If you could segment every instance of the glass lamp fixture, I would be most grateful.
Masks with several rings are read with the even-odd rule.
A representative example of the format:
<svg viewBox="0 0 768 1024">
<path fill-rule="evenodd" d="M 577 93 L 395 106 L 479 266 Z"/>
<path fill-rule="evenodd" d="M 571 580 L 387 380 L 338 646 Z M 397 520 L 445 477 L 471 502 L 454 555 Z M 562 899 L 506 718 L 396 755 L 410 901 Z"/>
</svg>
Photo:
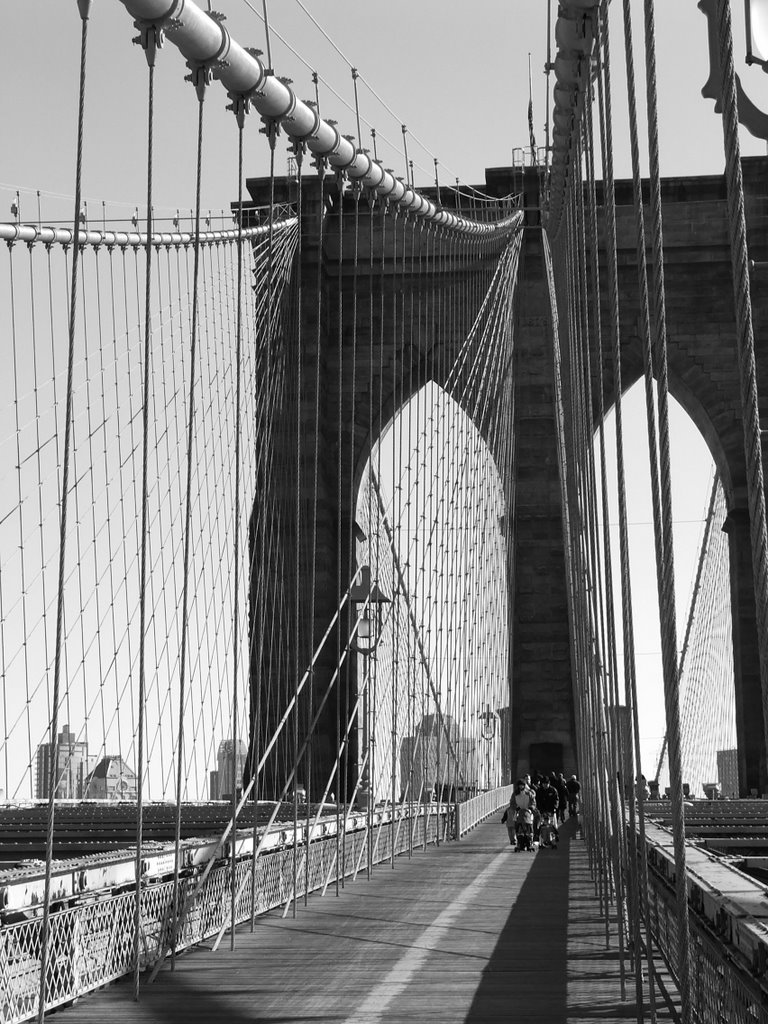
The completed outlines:
<svg viewBox="0 0 768 1024">
<path fill-rule="evenodd" d="M 764 71 L 768 71 L 768 0 L 745 0 L 745 12 L 747 47 L 746 64 L 759 64 Z"/>
<path fill-rule="evenodd" d="M 498 721 L 498 717 L 497 713 L 491 710 L 490 705 L 487 704 L 485 710 L 477 714 L 481 721 L 481 734 L 483 739 L 490 741 L 494 739 L 496 735 Z"/>
<path fill-rule="evenodd" d="M 350 588 L 349 598 L 354 610 L 359 609 L 355 632 L 358 644 L 351 643 L 351 649 L 356 653 L 366 655 L 373 654 L 381 639 L 382 631 L 382 605 L 390 600 L 379 588 L 377 584 L 371 582 L 371 571 L 369 566 L 363 564 L 358 571 L 359 582 Z M 367 641 L 369 646 L 364 646 L 360 641 Z"/>
</svg>

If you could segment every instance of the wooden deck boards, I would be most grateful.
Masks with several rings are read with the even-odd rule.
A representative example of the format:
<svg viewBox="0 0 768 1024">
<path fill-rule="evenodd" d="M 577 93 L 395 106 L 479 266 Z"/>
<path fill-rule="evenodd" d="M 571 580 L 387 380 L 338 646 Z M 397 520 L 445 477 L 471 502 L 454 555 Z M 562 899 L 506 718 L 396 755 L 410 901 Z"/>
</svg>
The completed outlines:
<svg viewBox="0 0 768 1024">
<path fill-rule="evenodd" d="M 396 867 L 378 866 L 369 881 L 362 876 L 335 895 L 311 898 L 285 919 L 275 912 L 259 919 L 254 932 L 241 928 L 234 953 L 226 939 L 217 954 L 198 947 L 179 958 L 174 973 L 166 967 L 153 985 L 143 988 L 138 1005 L 131 1000 L 130 983 L 122 982 L 84 998 L 60 1015 L 61 1024 L 220 1022 L 239 1024 L 338 1022 L 345 1024 L 400 1024 L 428 1020 L 444 1024 L 522 1022 L 549 1024 L 584 1024 L 598 1020 L 605 1024 L 636 1019 L 633 978 L 627 978 L 627 1001 L 621 999 L 615 929 L 608 949 L 584 847 L 570 822 L 563 827 L 560 849 L 516 854 L 507 845 L 506 831 L 494 818 L 461 841 L 396 861 Z"/>
</svg>

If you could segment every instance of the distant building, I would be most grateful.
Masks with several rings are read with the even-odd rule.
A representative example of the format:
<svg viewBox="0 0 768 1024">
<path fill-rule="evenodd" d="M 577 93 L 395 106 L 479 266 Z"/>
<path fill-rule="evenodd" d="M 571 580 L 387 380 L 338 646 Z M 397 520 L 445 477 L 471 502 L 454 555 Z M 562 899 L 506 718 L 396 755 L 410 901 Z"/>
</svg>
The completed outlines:
<svg viewBox="0 0 768 1024">
<path fill-rule="evenodd" d="M 76 734 L 70 730 L 68 725 L 64 725 L 62 731 L 58 734 L 55 797 L 59 799 L 81 799 L 84 795 L 86 779 L 96 764 L 96 758 L 88 755 L 88 746 L 86 741 L 78 740 Z M 38 746 L 36 756 L 36 783 L 35 796 L 40 799 L 48 799 L 53 753 L 53 743 L 43 743 Z"/>
<path fill-rule="evenodd" d="M 247 747 L 244 741 L 238 739 L 236 756 L 233 756 L 233 743 L 231 739 L 224 739 L 219 745 L 217 757 L 217 770 L 209 772 L 210 798 L 214 800 L 232 799 L 232 780 L 234 775 L 237 790 L 242 789 L 242 782 L 247 756 Z"/>
<path fill-rule="evenodd" d="M 720 785 L 720 794 L 724 797 L 739 797 L 738 764 L 738 754 L 737 749 L 717 750 L 717 764 L 718 778 Z"/>
<path fill-rule="evenodd" d="M 118 755 L 108 755 L 99 762 L 87 778 L 83 794 L 85 798 L 113 801 L 135 801 L 137 797 L 137 775 Z"/>
<path fill-rule="evenodd" d="M 471 766 L 466 763 L 470 754 L 469 748 L 460 748 L 459 731 L 454 719 L 449 716 L 423 716 L 417 735 L 403 737 L 400 746 L 400 771 L 403 793 L 408 792 L 410 799 L 424 800 L 457 782 L 460 787 L 467 785 L 465 770 L 475 772 L 474 759 Z M 454 760 L 457 755 L 459 759 L 458 779 Z"/>
<path fill-rule="evenodd" d="M 499 717 L 499 732 L 501 743 L 501 774 L 500 785 L 507 785 L 512 783 L 512 746 L 511 742 L 512 734 L 511 709 L 508 705 L 497 710 Z"/>
</svg>

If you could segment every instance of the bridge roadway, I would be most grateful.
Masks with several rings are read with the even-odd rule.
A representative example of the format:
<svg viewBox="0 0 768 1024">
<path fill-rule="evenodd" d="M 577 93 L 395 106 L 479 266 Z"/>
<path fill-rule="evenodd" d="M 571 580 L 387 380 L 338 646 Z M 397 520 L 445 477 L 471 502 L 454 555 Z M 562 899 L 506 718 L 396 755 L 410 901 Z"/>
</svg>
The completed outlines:
<svg viewBox="0 0 768 1024">
<path fill-rule="evenodd" d="M 132 1002 L 128 979 L 83 998 L 61 1013 L 61 1024 L 103 1024 L 225 1021 L 229 1024 L 331 1021 L 358 1024 L 434 1021 L 442 1024 L 516 1021 L 546 1024 L 582 1024 L 598 1020 L 605 1024 L 636 1019 L 633 978 L 627 978 L 627 1000 L 622 1003 L 615 929 L 611 929 L 608 946 L 585 848 L 573 821 L 563 825 L 560 849 L 515 854 L 497 813 L 459 842 L 448 842 L 390 865 L 378 865 L 369 880 L 360 875 L 336 895 L 312 896 L 284 919 L 278 911 L 259 918 L 252 934 L 246 925 L 238 930 L 234 953 L 227 938 L 216 953 L 200 946 L 179 957 L 172 973 L 168 964 L 153 984 L 143 987 L 139 1003 Z M 658 1020 L 672 1019 L 663 1005 Z"/>
</svg>

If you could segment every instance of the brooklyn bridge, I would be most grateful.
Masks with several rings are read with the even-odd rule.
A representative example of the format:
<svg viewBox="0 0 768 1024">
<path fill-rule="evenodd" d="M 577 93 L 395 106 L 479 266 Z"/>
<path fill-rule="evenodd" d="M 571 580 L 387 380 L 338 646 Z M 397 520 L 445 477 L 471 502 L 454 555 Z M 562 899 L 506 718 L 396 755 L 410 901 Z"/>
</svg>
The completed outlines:
<svg viewBox="0 0 768 1024">
<path fill-rule="evenodd" d="M 32 0 L 3 11 L 0 314 L 3 360 L 0 378 L 0 1021 L 282 1021 L 662 1021 L 768 1023 L 768 553 L 761 421 L 768 406 L 763 336 L 768 328 L 768 160 L 746 138 L 768 139 L 768 117 L 750 100 L 749 67 L 736 68 L 732 0 L 704 0 L 656 13 L 653 0 L 548 0 L 511 19 L 533 57 L 490 14 L 452 1 L 430 15 L 397 3 L 388 26 L 402 37 L 385 64 L 457 154 L 480 152 L 484 174 L 458 178 L 391 109 L 362 65 L 380 56 L 376 17 L 359 5 L 337 25 L 357 29 L 355 64 L 321 24 L 331 13 L 296 0 L 272 20 L 266 1 L 230 0 L 222 14 L 195 0 Z M 705 79 L 695 85 L 719 156 L 705 169 L 708 141 L 687 129 L 683 84 L 665 92 L 656 50 L 675 17 L 695 25 Z M 745 3 L 748 62 L 768 66 L 768 10 L 760 0 Z M 311 21 L 318 48 L 301 56 L 278 27 L 289 6 Z M 689 159 L 686 172 L 661 175 L 668 112 Z M 454 49 L 447 92 L 410 53 L 447 49 Z M 490 125 L 483 136 L 449 98 L 456 80 Z M 498 45 L 509 51 L 513 100 L 491 85 Z M 320 60 L 328 44 L 347 75 L 344 87 L 329 84 Z M 480 38 L 488 58 L 458 66 Z M 94 194 L 93 180 L 126 194 Z"/>
</svg>

